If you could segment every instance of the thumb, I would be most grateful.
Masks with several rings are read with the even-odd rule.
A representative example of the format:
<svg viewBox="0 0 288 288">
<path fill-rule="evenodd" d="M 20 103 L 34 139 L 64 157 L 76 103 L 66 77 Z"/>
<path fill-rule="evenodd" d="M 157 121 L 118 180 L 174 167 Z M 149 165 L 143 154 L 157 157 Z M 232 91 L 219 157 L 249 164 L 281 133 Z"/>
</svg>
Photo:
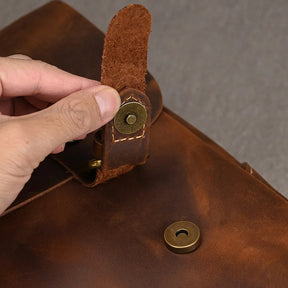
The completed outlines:
<svg viewBox="0 0 288 288">
<path fill-rule="evenodd" d="M 120 104 L 120 98 L 117 91 L 107 86 L 98 85 L 94 87 L 76 92 L 62 99 L 48 108 L 38 112 L 19 117 L 6 117 L 1 114 L 0 121 L 0 133 L 1 137 L 0 146 L 0 213 L 11 204 L 30 177 L 33 171 L 46 156 L 52 152 L 55 148 L 68 141 L 89 133 L 97 129 L 112 119 L 119 108 Z"/>
<path fill-rule="evenodd" d="M 17 122 L 21 133 L 14 133 L 18 139 L 21 134 L 21 149 L 18 150 L 25 155 L 20 155 L 20 159 L 24 159 L 24 166 L 29 165 L 28 169 L 33 171 L 45 157 L 58 147 L 69 141 L 91 132 L 99 128 L 111 120 L 119 109 L 120 103 L 120 98 L 117 91 L 107 86 L 99 85 L 94 87 L 76 92 L 62 99 L 46 109 L 25 116 L 14 118 L 12 122 Z"/>
</svg>

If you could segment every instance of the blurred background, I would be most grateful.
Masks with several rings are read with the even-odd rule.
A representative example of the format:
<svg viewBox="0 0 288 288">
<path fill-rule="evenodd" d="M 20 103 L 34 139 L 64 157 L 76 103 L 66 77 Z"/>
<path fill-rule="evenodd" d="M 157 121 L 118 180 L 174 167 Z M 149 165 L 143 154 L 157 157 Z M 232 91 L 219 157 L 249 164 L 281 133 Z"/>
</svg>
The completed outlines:
<svg viewBox="0 0 288 288">
<path fill-rule="evenodd" d="M 227 150 L 241 162 L 246 161 L 280 192 L 288 198 L 288 52 L 288 1 L 284 0 L 213 0 L 172 0 L 160 1 L 145 0 L 136 2 L 146 6 L 153 16 L 152 33 L 150 37 L 148 67 L 160 85 L 164 99 L 164 104 L 207 135 Z M 67 4 L 71 5 L 99 28 L 105 32 L 112 17 L 119 9 L 133 2 L 121 0 L 64 0 Z M 25 14 L 50 1 L 44 0 L 12 0 L 6 1 L 0 0 L 0 29 Z"/>
</svg>

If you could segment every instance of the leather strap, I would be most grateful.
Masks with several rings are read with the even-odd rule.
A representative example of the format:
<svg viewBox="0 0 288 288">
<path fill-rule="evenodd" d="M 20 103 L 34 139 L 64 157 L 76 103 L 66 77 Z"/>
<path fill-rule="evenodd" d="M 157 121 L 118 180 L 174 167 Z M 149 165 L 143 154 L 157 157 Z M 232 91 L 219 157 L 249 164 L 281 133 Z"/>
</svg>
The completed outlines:
<svg viewBox="0 0 288 288">
<path fill-rule="evenodd" d="M 148 41 L 151 28 L 151 16 L 149 12 L 144 6 L 133 4 L 124 8 L 117 13 L 111 21 L 105 38 L 102 60 L 101 75 L 101 83 L 112 87 L 119 91 L 128 87 L 136 89 L 145 92 L 146 85 L 145 78 L 147 70 L 147 55 Z"/>
<path fill-rule="evenodd" d="M 97 160 L 101 160 L 101 167 L 97 173 L 98 181 L 101 182 L 129 171 L 136 165 L 144 164 L 148 156 L 151 120 L 151 104 L 149 99 L 145 94 L 146 83 L 145 78 L 147 71 L 147 57 L 148 41 L 151 28 L 151 16 L 148 10 L 144 6 L 132 4 L 119 11 L 110 23 L 105 39 L 102 63 L 101 83 L 107 85 L 111 86 L 120 92 L 122 104 L 116 118 L 106 125 L 95 137 L 94 154 Z M 122 131 L 130 128 L 125 119 L 130 114 L 137 122 L 141 115 L 135 115 L 138 108 L 145 114 L 145 121 L 140 123 L 140 127 L 136 132 Z M 127 129 L 118 129 L 115 121 L 117 117 L 120 118 L 120 125 L 124 125 Z"/>
</svg>

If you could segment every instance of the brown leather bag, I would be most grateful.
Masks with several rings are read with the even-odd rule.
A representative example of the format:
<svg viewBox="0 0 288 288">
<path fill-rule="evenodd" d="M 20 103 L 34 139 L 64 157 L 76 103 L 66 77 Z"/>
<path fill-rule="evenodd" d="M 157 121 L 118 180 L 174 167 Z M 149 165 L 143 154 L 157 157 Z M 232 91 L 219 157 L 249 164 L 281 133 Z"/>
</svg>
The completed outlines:
<svg viewBox="0 0 288 288">
<path fill-rule="evenodd" d="M 113 19 L 106 38 L 101 75 L 101 68 L 104 40 L 104 34 L 67 5 L 57 1 L 53 1 L 19 20 L 0 32 L 0 56 L 20 53 L 48 62 L 72 73 L 99 80 L 121 90 L 124 116 L 120 129 L 116 120 L 112 121 L 102 130 L 90 135 L 85 141 L 70 144 L 65 151 L 54 158 L 49 157 L 42 163 L 13 204 L 6 210 L 0 219 L 0 279 L 1 287 L 227 287 L 288 287 L 288 201 L 276 191 L 247 164 L 241 164 L 214 142 L 166 108 L 162 109 L 161 92 L 154 78 L 148 73 L 144 79 L 146 68 L 145 55 L 150 19 L 145 9 L 138 5 L 130 6 L 122 11 Z M 129 130 L 142 113 L 146 114 L 137 131 L 121 131 L 123 125 Z M 120 35 L 125 34 L 129 40 L 125 50 Z M 177 223 L 174 230 L 168 225 L 178 221 L 190 221 Z M 132 111 L 127 114 L 124 109 L 131 106 Z M 128 66 L 136 59 L 137 65 Z M 139 25 L 129 26 L 137 20 Z M 191 221 L 198 226 L 188 226 Z M 192 246 L 186 245 L 192 239 Z"/>
</svg>

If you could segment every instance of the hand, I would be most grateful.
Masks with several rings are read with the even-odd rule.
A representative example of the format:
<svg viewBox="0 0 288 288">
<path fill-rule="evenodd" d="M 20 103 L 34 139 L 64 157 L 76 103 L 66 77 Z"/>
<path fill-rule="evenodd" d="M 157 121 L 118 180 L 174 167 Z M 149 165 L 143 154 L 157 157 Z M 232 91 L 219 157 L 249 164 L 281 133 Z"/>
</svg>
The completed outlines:
<svg viewBox="0 0 288 288">
<path fill-rule="evenodd" d="M 112 119 L 120 106 L 120 99 L 117 91 L 107 86 L 102 85 L 98 82 L 70 74 L 43 62 L 32 60 L 27 56 L 15 55 L 5 58 L 0 57 L 0 214 L 12 203 L 30 177 L 33 171 L 46 156 L 52 152 L 56 153 L 64 150 L 65 143 L 71 140 L 85 137 L 88 133 L 97 129 Z"/>
</svg>

